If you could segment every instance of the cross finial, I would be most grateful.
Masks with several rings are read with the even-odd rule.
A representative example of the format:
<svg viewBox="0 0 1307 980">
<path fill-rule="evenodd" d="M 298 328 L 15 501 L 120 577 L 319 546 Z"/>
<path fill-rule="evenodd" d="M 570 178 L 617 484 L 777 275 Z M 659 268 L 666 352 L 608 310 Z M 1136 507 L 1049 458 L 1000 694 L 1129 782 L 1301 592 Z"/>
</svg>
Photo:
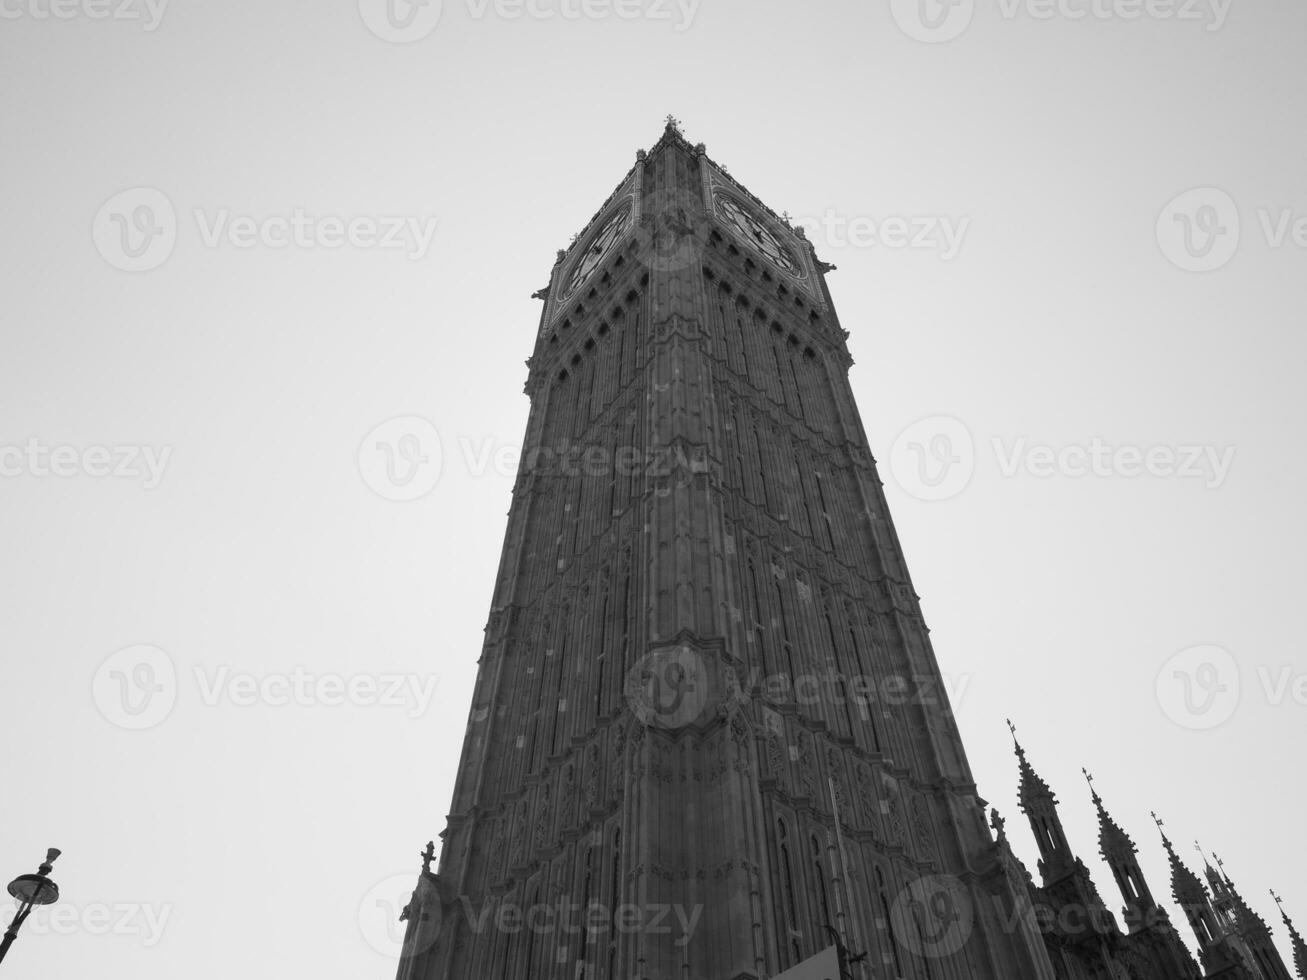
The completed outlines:
<svg viewBox="0 0 1307 980">
<path fill-rule="evenodd" d="M 1270 889 L 1270 893 L 1282 915 L 1284 915 L 1283 905 L 1281 897 L 1276 893 L 1274 889 Z"/>
<path fill-rule="evenodd" d="M 429 841 L 421 855 L 423 862 L 423 873 L 429 873 L 431 864 L 435 858 L 434 849 L 434 841 Z"/>
<path fill-rule="evenodd" d="M 1150 815 L 1159 829 L 1164 833 L 1164 821 L 1158 817 L 1155 811 L 1150 811 Z"/>
<path fill-rule="evenodd" d="M 673 114 L 668 114 L 665 121 L 667 128 L 680 134 L 681 121 L 676 118 Z"/>
<path fill-rule="evenodd" d="M 1016 735 L 1016 729 L 1014 724 L 1010 718 L 1006 719 L 1006 723 L 1015 741 Z"/>
<path fill-rule="evenodd" d="M 1091 788 L 1093 790 L 1095 778 L 1087 769 L 1082 767 L 1082 772 Z"/>
</svg>

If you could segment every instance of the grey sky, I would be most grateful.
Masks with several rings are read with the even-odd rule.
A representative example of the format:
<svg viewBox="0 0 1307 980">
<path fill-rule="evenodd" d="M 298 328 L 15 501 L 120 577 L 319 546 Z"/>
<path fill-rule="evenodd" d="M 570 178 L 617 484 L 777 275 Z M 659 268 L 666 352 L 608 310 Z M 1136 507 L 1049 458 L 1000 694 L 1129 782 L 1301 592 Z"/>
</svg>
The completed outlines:
<svg viewBox="0 0 1307 980">
<path fill-rule="evenodd" d="M 765 202 L 813 226 L 854 356 L 857 394 L 983 795 L 1003 811 L 1020 854 L 1035 859 L 1014 800 L 1016 773 L 1004 717 L 1016 720 L 1032 761 L 1059 794 L 1070 839 L 1116 908 L 1080 766 L 1090 767 L 1112 812 L 1140 845 L 1154 892 L 1170 893 L 1151 808 L 1194 863 L 1193 838 L 1220 854 L 1245 895 L 1271 921 L 1273 885 L 1307 925 L 1301 770 L 1307 666 L 1297 622 L 1304 586 L 1302 318 L 1307 247 L 1303 82 L 1307 8 L 1281 0 L 1257 4 L 1007 0 L 941 9 L 935 32 L 911 4 L 703 0 L 699 3 L 457 2 L 416 10 L 407 44 L 379 7 L 283 0 L 100 5 L 84 0 L 0 0 L 0 83 L 4 83 L 0 308 L 0 538 L 7 804 L 0 816 L 3 874 L 33 871 L 48 845 L 66 850 L 55 870 L 71 911 L 31 919 L 5 965 L 17 975 L 130 977 L 393 976 L 376 914 L 411 882 L 421 845 L 442 830 L 508 508 L 512 454 L 526 422 L 525 369 L 552 260 L 660 132 L 667 112 Z M 398 503 L 370 489 L 364 437 L 397 416 L 430 419 L 443 449 L 440 478 L 421 499 Z M 114 714 L 115 685 L 142 664 L 176 672 L 167 717 Z M 128 255 L 144 187 L 167 199 L 176 221 L 139 256 Z M 975 451 L 971 479 L 946 486 L 916 465 L 967 435 Z"/>
</svg>

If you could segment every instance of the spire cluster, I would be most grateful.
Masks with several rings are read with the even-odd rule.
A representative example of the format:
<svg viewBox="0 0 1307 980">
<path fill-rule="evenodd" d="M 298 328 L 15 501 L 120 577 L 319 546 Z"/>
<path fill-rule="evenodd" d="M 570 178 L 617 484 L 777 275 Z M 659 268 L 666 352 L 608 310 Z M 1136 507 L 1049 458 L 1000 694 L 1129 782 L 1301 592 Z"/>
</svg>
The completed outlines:
<svg viewBox="0 0 1307 980">
<path fill-rule="evenodd" d="M 1134 841 L 1109 813 L 1093 776 L 1086 767 L 1082 770 L 1099 822 L 1099 852 L 1111 870 L 1125 904 L 1123 912 L 1129 933 L 1122 935 L 1112 923 L 1095 928 L 1097 943 L 1086 946 L 1083 936 L 1059 937 L 1058 944 L 1070 943 L 1072 948 L 1092 951 L 1092 963 L 1120 956 L 1122 944 L 1139 943 L 1141 955 L 1155 962 L 1158 977 L 1198 980 L 1204 976 L 1244 980 L 1291 980 L 1263 919 L 1249 906 L 1231 880 L 1219 855 L 1210 856 L 1196 840 L 1193 846 L 1202 860 L 1203 875 L 1196 874 L 1180 857 L 1159 814 L 1151 812 L 1170 864 L 1172 894 L 1197 938 L 1201 970 L 1175 932 L 1165 911 L 1156 903 L 1144 877 Z M 1055 914 L 1073 905 L 1092 911 L 1102 905 L 1087 869 L 1067 843 L 1053 791 L 1032 765 L 1012 723 L 1009 719 L 1019 770 L 1018 798 L 1040 848 L 1042 886 L 1029 885 L 1034 905 L 1047 904 Z M 1281 907 L 1300 975 L 1307 980 L 1307 947 Z M 1010 855 L 1006 835 L 998 823 L 1000 852 Z"/>
</svg>

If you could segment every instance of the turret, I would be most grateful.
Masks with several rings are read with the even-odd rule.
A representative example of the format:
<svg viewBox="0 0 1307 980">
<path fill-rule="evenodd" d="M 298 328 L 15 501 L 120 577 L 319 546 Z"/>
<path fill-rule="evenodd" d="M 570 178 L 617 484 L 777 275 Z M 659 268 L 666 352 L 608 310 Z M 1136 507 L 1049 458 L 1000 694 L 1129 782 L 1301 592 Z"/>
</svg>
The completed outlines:
<svg viewBox="0 0 1307 980">
<path fill-rule="evenodd" d="M 1015 727 L 1009 719 L 1008 724 L 1013 736 L 1020 774 L 1019 797 L 1021 810 L 1027 816 L 1040 852 L 1038 867 L 1045 885 L 1070 873 L 1076 869 L 1076 861 L 1068 842 L 1057 810 L 1058 802 L 1050 787 L 1032 768 L 1016 735 Z"/>
<path fill-rule="evenodd" d="M 1258 969 L 1266 980 L 1294 980 L 1273 941 L 1271 930 L 1262 917 L 1253 910 L 1243 898 L 1225 870 L 1223 862 L 1214 853 L 1213 857 L 1219 871 L 1207 866 L 1209 880 L 1214 881 L 1213 894 L 1220 896 L 1220 904 L 1228 909 L 1228 918 L 1232 920 L 1234 930 Z"/>
<path fill-rule="evenodd" d="M 1137 857 L 1137 848 L 1130 837 L 1109 815 L 1095 786 L 1093 776 L 1084 770 L 1099 817 L 1099 853 L 1109 866 L 1125 902 L 1123 915 L 1130 932 L 1135 932 L 1160 918 L 1165 918 L 1165 914 L 1158 906 L 1145 879 Z"/>
<path fill-rule="evenodd" d="M 1175 900 L 1182 908 L 1198 942 L 1200 960 L 1208 977 L 1236 980 L 1256 980 L 1256 975 L 1249 970 L 1237 936 L 1234 936 L 1214 907 L 1207 888 L 1199 877 L 1181 862 L 1165 832 L 1163 822 L 1153 813 L 1169 858 L 1172 872 L 1172 889 Z"/>
</svg>

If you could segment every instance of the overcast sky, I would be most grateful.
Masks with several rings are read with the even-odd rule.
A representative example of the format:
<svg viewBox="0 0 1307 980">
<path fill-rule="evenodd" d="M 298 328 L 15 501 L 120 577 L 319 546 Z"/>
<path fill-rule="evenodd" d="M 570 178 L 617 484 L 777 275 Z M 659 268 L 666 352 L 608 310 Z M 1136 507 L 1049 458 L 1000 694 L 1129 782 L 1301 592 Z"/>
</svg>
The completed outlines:
<svg viewBox="0 0 1307 980">
<path fill-rule="evenodd" d="M 1193 864 L 1195 838 L 1215 853 L 1283 940 L 1269 887 L 1307 924 L 1301 762 L 1307 703 L 1301 610 L 1305 586 L 1303 326 L 1307 261 L 1306 7 L 1292 3 L 986 0 L 971 4 L 738 0 L 534 0 L 530 7 L 469 0 L 412 8 L 342 0 L 0 0 L 0 196 L 0 509 L 5 807 L 0 812 L 0 878 L 31 871 L 52 845 L 65 902 L 30 919 L 4 967 L 18 977 L 394 976 L 392 919 L 419 866 L 418 850 L 444 827 L 528 404 L 521 388 L 553 256 L 595 211 L 671 114 L 757 195 L 812 228 L 855 358 L 854 387 L 980 786 L 1033 868 L 1035 848 L 1015 806 L 1016 769 L 1004 718 L 1015 720 L 1032 761 L 1059 794 L 1070 839 L 1115 909 L 1081 766 L 1138 844 L 1155 894 L 1170 894 L 1152 809 Z M 401 489 L 372 448 L 382 442 L 441 461 Z"/>
</svg>

